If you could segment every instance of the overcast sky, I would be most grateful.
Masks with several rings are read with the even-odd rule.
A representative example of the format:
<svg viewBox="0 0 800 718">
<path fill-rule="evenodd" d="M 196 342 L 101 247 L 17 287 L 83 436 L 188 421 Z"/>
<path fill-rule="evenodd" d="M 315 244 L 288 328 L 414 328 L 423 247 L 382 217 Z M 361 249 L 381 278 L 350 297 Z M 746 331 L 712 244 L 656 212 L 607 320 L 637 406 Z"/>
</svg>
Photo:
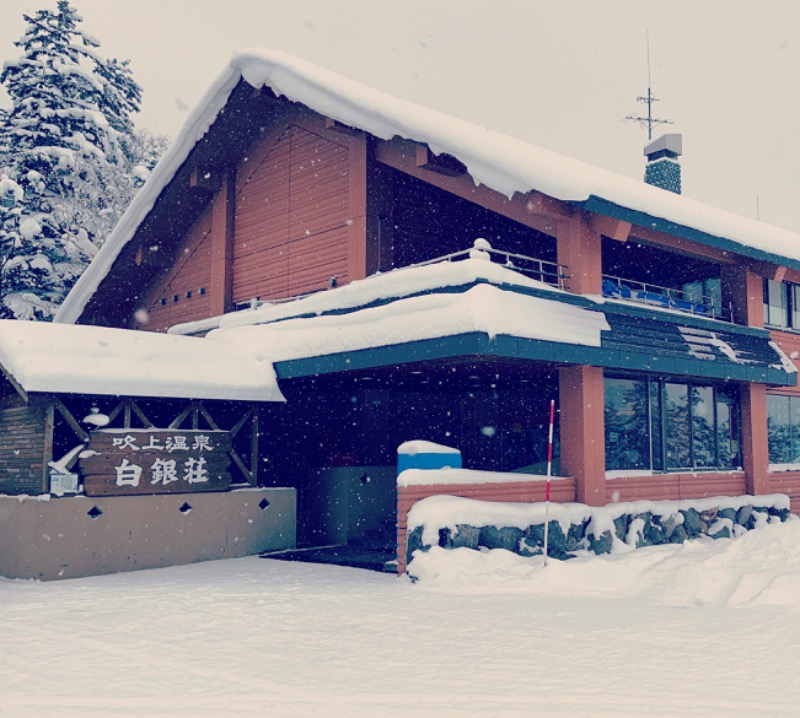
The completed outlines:
<svg viewBox="0 0 800 718">
<path fill-rule="evenodd" d="M 415 0 L 73 0 L 84 19 L 83 28 L 100 40 L 103 55 L 131 60 L 135 78 L 144 89 L 143 109 L 136 124 L 175 137 L 188 112 L 236 50 L 259 46 L 283 50 L 383 90 L 631 177 L 642 177 L 646 131 L 621 119 L 647 110 L 635 100 L 647 90 L 646 36 L 649 31 L 652 89 L 659 99 L 654 114 L 675 121 L 657 131 L 682 132 L 684 194 L 752 218 L 759 212 L 762 221 L 800 231 L 800 2 L 793 0 Z M 18 57 L 14 42 L 25 31 L 22 14 L 56 5 L 55 0 L 0 0 L 0 60 Z"/>
</svg>

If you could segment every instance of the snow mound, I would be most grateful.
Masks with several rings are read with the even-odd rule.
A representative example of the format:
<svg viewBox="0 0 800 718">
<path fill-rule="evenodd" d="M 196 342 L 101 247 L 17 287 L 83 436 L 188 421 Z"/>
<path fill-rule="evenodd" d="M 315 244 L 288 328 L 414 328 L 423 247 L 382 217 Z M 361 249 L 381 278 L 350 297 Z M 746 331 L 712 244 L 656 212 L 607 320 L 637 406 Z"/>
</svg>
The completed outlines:
<svg viewBox="0 0 800 718">
<path fill-rule="evenodd" d="M 636 598 L 651 604 L 682 607 L 710 607 L 799 606 L 800 599 L 800 521 L 791 519 L 788 523 L 765 526 L 735 539 L 700 539 L 676 545 L 664 545 L 599 556 L 581 556 L 568 561 L 549 560 L 546 568 L 541 557 L 525 558 L 504 550 L 478 551 L 465 548 L 448 550 L 435 546 L 427 552 L 417 552 L 407 571 L 424 588 L 447 593 L 496 593 L 519 592 L 541 597 L 561 596 L 566 597 L 621 599 Z"/>
</svg>

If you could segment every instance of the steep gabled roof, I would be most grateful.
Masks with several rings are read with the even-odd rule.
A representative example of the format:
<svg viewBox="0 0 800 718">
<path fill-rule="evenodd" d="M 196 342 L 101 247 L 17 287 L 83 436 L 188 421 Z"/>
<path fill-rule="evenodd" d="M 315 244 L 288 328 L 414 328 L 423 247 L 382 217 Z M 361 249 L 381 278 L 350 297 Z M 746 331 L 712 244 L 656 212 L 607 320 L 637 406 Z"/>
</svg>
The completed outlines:
<svg viewBox="0 0 800 718">
<path fill-rule="evenodd" d="M 800 269 L 800 235 L 752 220 L 593 166 L 361 85 L 323 68 L 282 53 L 263 50 L 252 50 L 236 54 L 225 71 L 216 79 L 188 119 L 178 137 L 133 202 L 110 237 L 60 308 L 56 322 L 75 323 L 121 252 L 150 212 L 158 197 L 221 112 L 241 79 L 256 88 L 267 87 L 275 94 L 303 104 L 324 116 L 387 140 L 396 136 L 427 144 L 434 153 L 452 155 L 465 164 L 474 181 L 506 195 L 536 191 L 602 213 L 758 259 Z"/>
</svg>

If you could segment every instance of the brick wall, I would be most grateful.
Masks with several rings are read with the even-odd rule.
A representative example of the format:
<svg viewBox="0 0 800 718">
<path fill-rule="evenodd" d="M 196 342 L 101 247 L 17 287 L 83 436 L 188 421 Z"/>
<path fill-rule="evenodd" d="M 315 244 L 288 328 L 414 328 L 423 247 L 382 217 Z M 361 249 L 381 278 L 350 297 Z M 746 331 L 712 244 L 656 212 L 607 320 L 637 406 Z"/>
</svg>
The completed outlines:
<svg viewBox="0 0 800 718">
<path fill-rule="evenodd" d="M 43 472 L 45 441 L 46 406 L 42 403 L 25 403 L 18 395 L 9 395 L 0 399 L 0 494 L 29 494 L 34 495 L 43 493 Z"/>
</svg>

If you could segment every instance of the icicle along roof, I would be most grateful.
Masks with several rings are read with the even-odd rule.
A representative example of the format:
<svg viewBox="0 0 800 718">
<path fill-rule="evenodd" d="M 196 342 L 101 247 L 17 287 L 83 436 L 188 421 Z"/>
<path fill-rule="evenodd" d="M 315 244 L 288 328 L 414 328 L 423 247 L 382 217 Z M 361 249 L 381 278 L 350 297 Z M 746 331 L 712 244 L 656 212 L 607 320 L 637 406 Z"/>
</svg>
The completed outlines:
<svg viewBox="0 0 800 718">
<path fill-rule="evenodd" d="M 57 322 L 75 322 L 119 255 L 153 207 L 159 195 L 175 175 L 197 142 L 205 135 L 241 79 L 256 88 L 269 87 L 275 94 L 303 104 L 329 118 L 387 140 L 396 136 L 429 145 L 432 152 L 450 154 L 465 164 L 473 180 L 507 196 L 535 191 L 643 226 L 655 227 L 683 237 L 745 255 L 800 269 L 800 235 L 703 204 L 686 196 L 670 193 L 511 137 L 364 86 L 321 67 L 275 51 L 256 49 L 235 54 L 226 70 L 212 83 L 177 137 L 98 254 L 73 289 L 56 316 Z"/>
</svg>

